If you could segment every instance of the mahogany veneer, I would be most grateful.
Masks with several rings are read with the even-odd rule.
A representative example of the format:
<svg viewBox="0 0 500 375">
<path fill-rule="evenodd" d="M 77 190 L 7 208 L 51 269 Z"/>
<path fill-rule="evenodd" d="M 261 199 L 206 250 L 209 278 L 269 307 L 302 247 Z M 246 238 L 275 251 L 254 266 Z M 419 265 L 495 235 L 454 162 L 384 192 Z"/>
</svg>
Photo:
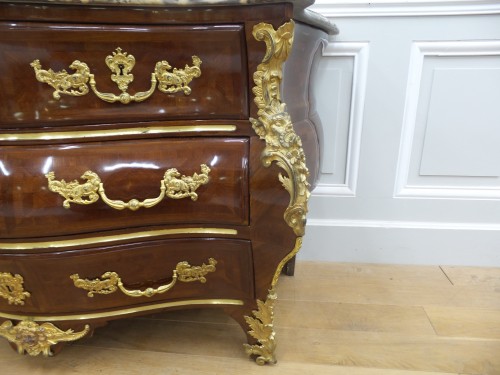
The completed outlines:
<svg viewBox="0 0 500 375">
<path fill-rule="evenodd" d="M 0 185 L 0 334 L 22 353 L 51 355 L 59 351 L 64 342 L 79 340 L 107 321 L 174 308 L 220 307 L 237 320 L 248 335 L 247 352 L 261 364 L 275 361 L 272 320 L 276 281 L 281 269 L 293 270 L 293 257 L 299 249 L 304 231 L 308 192 L 315 184 L 319 168 L 319 127 L 308 83 L 320 52 L 321 41 L 335 28 L 304 10 L 308 2 L 250 1 L 244 7 L 231 0 L 221 7 L 197 0 L 180 7 L 167 0 L 163 6 L 137 5 L 117 6 L 107 1 L 91 1 L 87 6 L 75 2 L 0 2 Z M 183 87 L 169 92 L 160 92 L 161 75 L 156 73 L 156 64 L 164 60 L 167 89 L 192 74 Z M 57 94 L 48 77 L 65 70 L 70 87 Z M 150 95 L 142 101 L 128 102 L 137 91 Z M 114 93 L 118 101 L 109 103 L 99 93 Z M 116 85 L 133 73 L 125 89 Z M 132 71 L 126 59 L 132 54 L 136 61 Z M 115 63 L 114 77 L 105 56 Z M 198 57 L 201 74 L 195 72 Z M 83 80 L 87 91 L 76 83 Z M 88 71 L 78 69 L 85 62 Z"/>
</svg>

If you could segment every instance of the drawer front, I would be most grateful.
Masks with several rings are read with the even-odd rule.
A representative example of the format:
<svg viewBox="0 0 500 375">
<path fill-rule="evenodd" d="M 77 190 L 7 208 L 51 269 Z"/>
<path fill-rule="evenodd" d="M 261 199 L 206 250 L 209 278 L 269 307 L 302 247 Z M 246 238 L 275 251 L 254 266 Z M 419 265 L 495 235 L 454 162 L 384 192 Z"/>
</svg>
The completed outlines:
<svg viewBox="0 0 500 375">
<path fill-rule="evenodd" d="M 114 122 L 171 119 L 208 119 L 213 118 L 248 119 L 248 93 L 243 27 L 239 25 L 199 26 L 144 26 L 78 25 L 31 23 L 0 23 L 0 83 L 2 87 L 0 91 L 0 128 L 16 128 L 73 124 L 110 123 Z M 128 96 L 148 92 L 152 86 L 151 81 L 157 62 L 166 61 L 157 77 L 165 83 L 166 93 L 160 91 L 160 81 L 156 84 L 151 96 L 141 102 L 131 102 L 125 105 L 121 102 L 109 103 L 97 97 L 91 89 L 90 80 L 85 84 L 88 93 L 76 97 L 59 92 L 58 99 L 53 96 L 55 89 L 45 81 L 80 83 L 88 73 L 93 74 L 98 92 L 121 97 L 122 91 L 118 85 L 124 77 L 128 88 L 124 91 Z M 29 65 L 35 60 L 39 60 L 40 76 L 46 83 L 37 81 L 34 67 Z M 87 64 L 88 72 L 81 66 L 70 68 L 74 61 Z M 81 85 L 65 89 L 82 94 Z M 114 70 L 107 65 L 107 56 L 116 58 L 111 64 Z M 177 92 L 169 92 L 180 82 L 182 89 Z M 50 68 L 55 74 L 66 70 L 67 76 L 50 74 Z M 201 72 L 199 78 L 193 69 L 198 64 Z M 193 56 L 200 58 L 201 65 L 194 61 Z M 189 81 L 188 86 L 184 91 L 184 80 Z"/>
<path fill-rule="evenodd" d="M 22 288 L 30 295 L 25 297 L 22 305 L 9 304 L 6 298 L 0 298 L 0 311 L 6 312 L 11 311 L 31 313 L 74 313 L 124 307 L 165 301 L 207 299 L 244 299 L 253 298 L 253 272 L 250 242 L 239 240 L 207 238 L 203 239 L 173 239 L 89 250 L 69 251 L 57 254 L 23 255 L 0 255 L 0 273 L 23 276 Z M 122 282 L 122 288 L 118 287 L 117 278 Z M 173 274 L 176 269 L 177 278 L 174 282 Z M 114 273 L 110 277 L 102 275 L 107 273 Z"/>
<path fill-rule="evenodd" d="M 0 238 L 9 239 L 54 236 L 158 225 L 204 223 L 224 225 L 248 225 L 248 163 L 249 141 L 245 138 L 200 138 L 153 139 L 41 146 L 0 146 L 0 163 L 3 174 L 0 180 Z"/>
</svg>

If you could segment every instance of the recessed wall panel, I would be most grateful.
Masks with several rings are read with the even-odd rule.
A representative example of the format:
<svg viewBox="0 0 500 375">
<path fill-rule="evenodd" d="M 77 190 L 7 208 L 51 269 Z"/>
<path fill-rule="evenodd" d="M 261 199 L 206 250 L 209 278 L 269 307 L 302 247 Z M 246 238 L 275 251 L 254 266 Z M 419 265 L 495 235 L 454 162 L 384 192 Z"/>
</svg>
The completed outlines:
<svg viewBox="0 0 500 375">
<path fill-rule="evenodd" d="M 433 71 L 432 83 L 430 89 L 429 108 L 427 116 L 425 136 L 423 144 L 420 172 L 420 176 L 457 176 L 480 177 L 498 177 L 500 173 L 500 69 L 476 68 L 453 68 L 443 69 L 439 68 Z"/>
<path fill-rule="evenodd" d="M 500 44 L 495 41 L 437 41 L 433 42 L 414 42 L 412 47 L 402 137 L 396 178 L 395 197 L 425 198 L 482 199 L 500 198 L 500 149 L 498 145 L 500 141 Z"/>
<path fill-rule="evenodd" d="M 350 108 L 352 89 L 354 57 L 337 56 L 333 57 L 329 56 L 321 59 L 318 69 L 318 73 L 316 77 L 315 88 L 317 91 L 317 110 L 320 116 L 324 130 L 324 138 L 323 142 L 324 152 L 324 158 L 322 162 L 321 177 L 320 183 L 333 184 L 341 184 L 345 183 L 349 131 Z"/>
</svg>

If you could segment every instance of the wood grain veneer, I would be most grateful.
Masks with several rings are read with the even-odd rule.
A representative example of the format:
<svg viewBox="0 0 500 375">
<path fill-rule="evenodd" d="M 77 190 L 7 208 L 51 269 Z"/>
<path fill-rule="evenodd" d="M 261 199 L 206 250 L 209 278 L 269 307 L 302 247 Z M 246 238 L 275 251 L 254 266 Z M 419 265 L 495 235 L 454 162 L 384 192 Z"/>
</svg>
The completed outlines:
<svg viewBox="0 0 500 375">
<path fill-rule="evenodd" d="M 54 3 L 0 2 L 0 102 L 0 277 L 0 333 L 21 351 L 34 355 L 59 352 L 63 343 L 77 338 L 69 329 L 86 334 L 110 321 L 167 309 L 210 306 L 220 307 L 243 327 L 258 363 L 274 362 L 272 322 L 272 311 L 277 275 L 284 266 L 293 274 L 293 255 L 301 246 L 308 191 L 318 178 L 320 125 L 309 85 L 326 32 L 316 24 L 293 23 L 294 9 L 294 2 L 219 6 L 169 6 Z M 201 74 L 189 82 L 190 92 L 164 93 L 156 90 L 145 101 L 126 104 L 104 102 L 91 90 L 82 96 L 53 95 L 54 88 L 36 79 L 31 63 L 39 59 L 38 70 L 74 73 L 69 67 L 76 60 L 86 63 L 100 92 L 121 94 L 104 59 L 113 52 L 134 55 L 133 80 L 126 95 L 149 89 L 156 62 L 165 60 L 177 70 L 193 64 L 192 55 L 201 58 Z M 196 187 L 197 199 L 163 199 L 150 208 L 120 209 L 134 198 L 141 202 L 159 196 L 163 174 L 172 167 L 178 170 L 176 189 L 187 189 L 204 164 L 210 169 L 206 183 Z M 52 190 L 46 175 L 63 187 L 83 186 L 86 170 L 98 174 L 100 184 L 84 186 L 100 196 L 89 205 Z M 175 266 L 184 261 L 194 268 L 194 281 L 178 282 L 167 293 L 131 298 L 123 289 L 143 291 L 176 281 Z M 69 278 L 76 274 L 87 283 L 101 283 L 106 272 L 116 272 L 122 281 L 118 291 L 90 296 Z M 202 283 L 196 270 L 212 258 L 217 262 Z M 296 44 L 284 69 L 295 29 Z M 33 334 L 42 329 L 56 344 Z M 19 288 L 25 292 L 22 298 L 8 300 Z M 266 138 L 256 124 L 265 124 L 270 135 Z M 129 69 L 122 63 L 117 78 Z M 257 325 L 266 334 L 267 338 L 259 337 Z M 123 203 L 112 205 L 105 197 Z M 272 155 L 268 164 L 262 157 Z"/>
</svg>

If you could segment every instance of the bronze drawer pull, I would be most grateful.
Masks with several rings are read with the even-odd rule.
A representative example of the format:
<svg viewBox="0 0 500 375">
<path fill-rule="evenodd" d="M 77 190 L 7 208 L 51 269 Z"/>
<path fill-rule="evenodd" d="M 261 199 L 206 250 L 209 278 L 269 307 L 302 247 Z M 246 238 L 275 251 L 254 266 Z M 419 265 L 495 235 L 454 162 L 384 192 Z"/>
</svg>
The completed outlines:
<svg viewBox="0 0 500 375">
<path fill-rule="evenodd" d="M 87 181 L 81 185 L 77 180 L 67 182 L 64 180 L 55 180 L 55 174 L 52 170 L 44 176 L 48 179 L 48 187 L 50 191 L 57 193 L 64 197 L 63 207 L 70 208 L 70 203 L 86 205 L 96 202 L 100 196 L 107 205 L 118 210 L 122 210 L 126 208 L 135 211 L 142 207 L 147 208 L 153 207 L 162 201 L 165 196 L 174 199 L 180 199 L 188 197 L 195 202 L 199 195 L 195 192 L 199 186 L 207 184 L 209 180 L 209 176 L 210 168 L 204 164 L 200 165 L 201 170 L 200 174 L 195 173 L 191 176 L 180 175 L 176 168 L 168 169 L 160 183 L 160 193 L 158 197 L 154 198 L 146 199 L 142 201 L 135 199 L 126 202 L 119 200 L 111 200 L 106 196 L 104 187 L 98 175 L 91 171 L 87 171 L 80 177 Z"/>
<path fill-rule="evenodd" d="M 112 73 L 111 80 L 116 83 L 121 92 L 118 96 L 112 93 L 102 93 L 97 90 L 94 74 L 90 73 L 90 69 L 86 63 L 76 60 L 69 66 L 76 73 L 70 74 L 63 70 L 55 73 L 52 69 L 43 70 L 39 60 L 34 60 L 31 65 L 35 71 L 36 78 L 39 82 L 46 83 L 54 88 L 53 97 L 59 101 L 61 94 L 73 96 L 83 96 L 89 92 L 88 84 L 97 97 L 104 101 L 111 103 L 118 102 L 125 104 L 144 101 L 152 95 L 158 82 L 158 88 L 161 92 L 170 94 L 182 91 L 186 95 L 191 94 L 190 81 L 201 76 L 201 58 L 192 55 L 193 66 L 186 65 L 184 69 L 173 68 L 167 61 L 160 61 L 156 63 L 154 71 L 151 75 L 151 87 L 146 91 L 136 93 L 132 95 L 127 92 L 129 84 L 133 81 L 134 77 L 131 72 L 135 64 L 135 57 L 123 51 L 118 47 L 113 54 L 106 57 L 105 61 Z"/>
<path fill-rule="evenodd" d="M 151 297 L 157 294 L 161 294 L 166 292 L 173 288 L 178 281 L 185 282 L 190 282 L 197 281 L 204 283 L 207 281 L 205 277 L 209 272 L 215 272 L 217 262 L 214 258 L 209 258 L 209 265 L 203 264 L 200 266 L 191 266 L 188 262 L 184 261 L 177 264 L 172 276 L 172 281 L 166 285 L 162 285 L 157 288 L 148 288 L 144 290 L 130 290 L 124 287 L 122 280 L 116 272 L 106 272 L 100 278 L 92 280 L 86 279 L 81 279 L 77 273 L 70 276 L 74 283 L 75 287 L 88 291 L 88 297 L 93 297 L 95 293 L 100 294 L 109 294 L 113 293 L 119 289 L 126 295 L 132 297 Z"/>
</svg>

